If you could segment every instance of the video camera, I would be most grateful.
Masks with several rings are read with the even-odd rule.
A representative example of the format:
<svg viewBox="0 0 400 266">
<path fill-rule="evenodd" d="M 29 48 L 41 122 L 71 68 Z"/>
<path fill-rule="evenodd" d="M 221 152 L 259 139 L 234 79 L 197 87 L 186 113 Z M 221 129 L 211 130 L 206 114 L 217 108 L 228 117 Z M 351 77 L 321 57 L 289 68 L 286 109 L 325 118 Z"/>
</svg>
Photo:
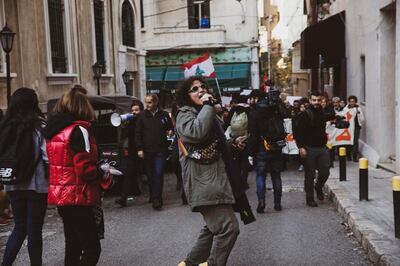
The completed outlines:
<svg viewBox="0 0 400 266">
<path fill-rule="evenodd" d="M 280 91 L 274 88 L 271 88 L 266 94 L 266 100 L 267 104 L 269 107 L 273 107 L 278 106 L 281 100 L 280 97 Z"/>
<path fill-rule="evenodd" d="M 336 116 L 334 121 L 331 123 L 334 124 L 336 128 L 340 129 L 344 129 L 349 128 L 350 124 L 346 119 L 345 121 L 345 117 L 341 116 Z"/>
</svg>

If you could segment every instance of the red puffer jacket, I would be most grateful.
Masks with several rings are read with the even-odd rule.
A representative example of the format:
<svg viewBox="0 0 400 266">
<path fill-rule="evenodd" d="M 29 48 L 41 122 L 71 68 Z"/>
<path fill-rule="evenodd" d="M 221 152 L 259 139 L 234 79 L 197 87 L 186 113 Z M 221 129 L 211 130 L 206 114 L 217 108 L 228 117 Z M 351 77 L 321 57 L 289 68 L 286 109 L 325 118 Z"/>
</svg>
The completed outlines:
<svg viewBox="0 0 400 266">
<path fill-rule="evenodd" d="M 50 184 L 48 194 L 48 203 L 52 205 L 62 206 L 69 205 L 82 205 L 86 206 L 98 204 L 101 196 L 100 181 L 96 164 L 98 159 L 97 146 L 90 123 L 83 121 L 75 121 L 50 139 L 47 143 L 47 152 L 49 160 L 50 180 Z M 81 152 L 75 153 L 70 146 L 71 135 L 76 126 L 82 126 L 89 132 L 90 152 Z"/>
</svg>

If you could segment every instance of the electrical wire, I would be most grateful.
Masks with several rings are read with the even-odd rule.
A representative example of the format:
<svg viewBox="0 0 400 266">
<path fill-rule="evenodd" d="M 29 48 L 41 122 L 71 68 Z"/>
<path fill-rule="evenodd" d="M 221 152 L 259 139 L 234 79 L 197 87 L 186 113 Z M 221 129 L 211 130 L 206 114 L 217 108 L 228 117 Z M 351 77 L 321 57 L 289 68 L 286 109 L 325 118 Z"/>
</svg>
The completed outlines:
<svg viewBox="0 0 400 266">
<path fill-rule="evenodd" d="M 190 7 L 194 5 L 189 6 L 187 5 L 188 6 L 184 6 L 177 8 L 173 9 L 164 11 L 158 13 L 142 16 L 145 18 L 161 15 L 163 14 L 175 12 L 180 10 L 189 8 Z"/>
<path fill-rule="evenodd" d="M 296 9 L 293 14 L 289 20 L 289 21 L 286 25 L 287 28 L 292 21 L 293 21 L 294 17 L 297 13 L 297 11 L 298 11 L 300 7 L 300 3 L 298 2 Z"/>
</svg>

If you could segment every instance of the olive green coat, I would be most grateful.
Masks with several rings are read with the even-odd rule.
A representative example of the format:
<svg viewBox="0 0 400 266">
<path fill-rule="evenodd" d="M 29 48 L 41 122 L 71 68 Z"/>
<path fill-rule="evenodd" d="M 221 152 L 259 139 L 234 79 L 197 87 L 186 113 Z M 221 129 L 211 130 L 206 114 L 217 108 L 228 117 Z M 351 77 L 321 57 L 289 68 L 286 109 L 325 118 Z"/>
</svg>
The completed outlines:
<svg viewBox="0 0 400 266">
<path fill-rule="evenodd" d="M 196 207 L 209 205 L 228 204 L 234 204 L 235 202 L 231 187 L 226 172 L 224 163 L 222 157 L 214 163 L 206 165 L 200 164 L 194 160 L 184 156 L 180 148 L 180 161 L 182 168 L 182 174 L 185 192 L 190 206 L 193 211 L 196 211 Z M 205 104 L 199 113 L 194 107 L 185 106 L 180 109 L 176 121 L 176 127 L 179 137 L 186 148 L 189 152 L 195 150 L 194 146 L 208 141 L 214 136 L 213 129 L 213 123 L 216 117 L 214 108 Z"/>
</svg>

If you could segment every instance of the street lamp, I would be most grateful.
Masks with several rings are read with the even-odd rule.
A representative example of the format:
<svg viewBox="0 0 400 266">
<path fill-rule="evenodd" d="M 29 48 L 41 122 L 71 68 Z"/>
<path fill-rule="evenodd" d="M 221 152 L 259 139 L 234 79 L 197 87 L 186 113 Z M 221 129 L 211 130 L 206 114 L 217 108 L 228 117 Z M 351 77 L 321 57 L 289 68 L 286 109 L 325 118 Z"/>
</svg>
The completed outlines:
<svg viewBox="0 0 400 266">
<path fill-rule="evenodd" d="M 128 91 L 128 86 L 131 79 L 131 73 L 125 70 L 123 74 L 122 75 L 123 81 L 126 87 L 126 91 L 127 95 L 131 95 L 132 97 L 133 93 L 130 89 Z"/>
<path fill-rule="evenodd" d="M 92 67 L 94 75 L 94 77 L 97 81 L 97 90 L 99 96 L 100 94 L 100 80 L 102 73 L 103 68 L 102 64 L 101 64 L 98 62 L 96 62 Z"/>
<path fill-rule="evenodd" d="M 11 87 L 10 66 L 10 55 L 9 55 L 12 49 L 14 37 L 16 33 L 12 32 L 12 30 L 6 24 L 0 32 L 0 40 L 2 47 L 3 50 L 6 54 L 6 66 L 7 74 L 6 72 L 7 88 L 7 106 L 9 106 L 9 104 L 11 93 Z"/>
<path fill-rule="evenodd" d="M 151 93 L 152 83 L 152 79 L 148 79 L 146 82 L 146 85 L 148 93 Z"/>
</svg>

